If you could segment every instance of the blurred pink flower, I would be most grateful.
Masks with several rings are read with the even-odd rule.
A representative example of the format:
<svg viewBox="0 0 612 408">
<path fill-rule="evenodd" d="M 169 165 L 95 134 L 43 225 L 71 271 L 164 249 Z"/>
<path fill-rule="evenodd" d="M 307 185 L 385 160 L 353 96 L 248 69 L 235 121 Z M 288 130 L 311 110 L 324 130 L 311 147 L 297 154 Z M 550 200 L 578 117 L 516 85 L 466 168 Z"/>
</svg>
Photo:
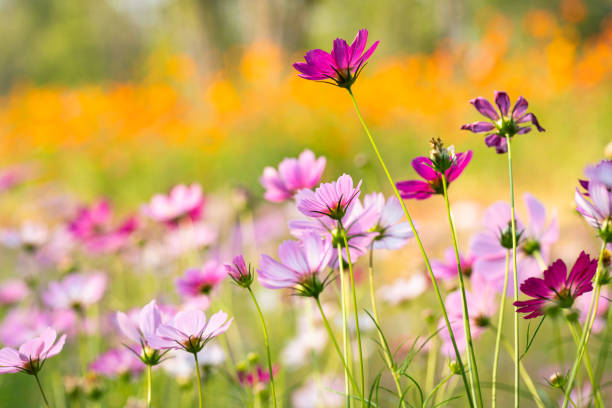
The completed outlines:
<svg viewBox="0 0 612 408">
<path fill-rule="evenodd" d="M 398 305 L 402 303 L 418 297 L 426 290 L 428 285 L 427 278 L 421 273 L 417 273 L 407 278 L 400 278 L 396 280 L 391 284 L 382 286 L 377 290 L 377 294 L 382 300 L 387 302 L 392 305 Z"/>
<path fill-rule="evenodd" d="M 90 370 L 100 375 L 111 378 L 124 377 L 135 377 L 142 373 L 145 367 L 141 360 L 126 348 L 114 348 L 98 356 L 94 362 L 90 364 Z"/>
<path fill-rule="evenodd" d="M 450 280 L 456 278 L 458 275 L 456 256 L 453 247 L 448 247 L 444 253 L 444 260 L 439 260 L 435 259 L 431 261 L 432 271 L 437 279 L 446 280 Z M 469 253 L 466 255 L 460 254 L 460 264 L 463 275 L 469 277 L 472 273 L 473 265 L 476 257 Z"/>
<path fill-rule="evenodd" d="M 15 373 L 22 372 L 32 375 L 36 375 L 40 370 L 47 359 L 56 355 L 62 350 L 66 337 L 65 333 L 58 340 L 56 331 L 48 327 L 41 333 L 40 337 L 36 337 L 26 342 L 16 350 L 10 347 L 6 347 L 0 350 L 0 374 L 5 373 Z"/>
<path fill-rule="evenodd" d="M 325 167 L 326 161 L 325 157 L 320 157 L 316 159 L 314 153 L 309 150 L 304 150 L 297 159 L 293 158 L 286 158 L 278 165 L 278 171 L 272 167 L 265 167 L 260 182 L 266 190 L 264 196 L 268 201 L 275 202 L 281 202 L 291 199 L 297 191 L 304 188 L 309 189 L 318 184 Z"/>
<path fill-rule="evenodd" d="M 606 287 L 602 287 L 600 293 L 599 302 L 595 319 L 593 323 L 592 332 L 595 333 L 599 333 L 606 328 L 606 320 L 611 301 L 608 288 Z M 578 320 L 582 323 L 586 322 L 589 313 L 591 301 L 591 297 L 587 296 L 580 296 L 575 299 L 574 305 L 578 310 L 580 314 Z"/>
<path fill-rule="evenodd" d="M 0 193 L 2 193 L 13 188 L 27 180 L 30 176 L 29 172 L 27 168 L 22 166 L 14 166 L 12 167 L 6 168 L 0 171 Z"/>
<path fill-rule="evenodd" d="M 331 408 L 342 407 L 346 401 L 343 395 L 344 389 L 344 380 L 340 377 L 333 377 L 329 375 L 325 375 L 318 380 L 313 379 L 309 379 L 306 384 L 294 391 L 291 398 L 292 404 L 291 406 L 295 408 L 305 408 L 322 407 Z"/>
<path fill-rule="evenodd" d="M 74 334 L 74 330 L 76 326 L 77 318 L 76 313 L 72 310 L 64 310 L 42 311 L 34 307 L 26 308 L 15 308 L 11 310 L 5 315 L 0 327 L 0 342 L 9 346 L 15 347 L 34 337 L 41 335 L 44 330 L 48 327 L 53 327 L 70 335 Z"/>
<path fill-rule="evenodd" d="M 30 291 L 27 285 L 23 280 L 17 279 L 10 279 L 5 281 L 0 284 L 0 305 L 8 305 L 12 304 L 17 303 L 29 295 Z"/>
<path fill-rule="evenodd" d="M 90 252 L 112 252 L 121 249 L 127 242 L 132 234 L 138 227 L 138 220 L 134 217 L 127 218 L 116 227 L 113 223 L 113 214 L 111 204 L 106 200 L 102 200 L 88 207 L 81 207 L 78 211 L 76 216 L 69 224 L 68 228 L 72 235 L 86 247 Z"/>
<path fill-rule="evenodd" d="M 381 193 L 372 193 L 364 196 L 364 208 L 374 207 L 378 215 L 378 219 L 374 229 L 377 234 L 373 240 L 373 249 L 386 249 L 393 250 L 398 249 L 404 246 L 410 238 L 414 236 L 412 229 L 407 221 L 403 222 L 399 222 L 404 216 L 403 210 L 399 200 L 395 197 L 389 197 L 385 202 L 385 196 Z"/>
<path fill-rule="evenodd" d="M 183 296 L 189 297 L 193 297 L 201 295 L 209 295 L 223 280 L 227 275 L 225 267 L 215 260 L 210 260 L 201 267 L 187 269 L 182 277 L 176 280 L 177 291 Z"/>
<path fill-rule="evenodd" d="M 240 382 L 243 386 L 253 387 L 257 389 L 263 389 L 270 381 L 271 376 L 269 370 L 264 369 L 261 365 L 257 365 L 253 370 L 245 371 L 247 370 L 238 370 L 237 375 Z M 278 373 L 279 369 L 278 365 L 274 365 L 272 369 L 274 376 Z"/>
<path fill-rule="evenodd" d="M 171 190 L 168 195 L 161 194 L 157 194 L 153 196 L 149 204 L 144 207 L 144 212 L 151 218 L 159 222 L 162 222 L 175 227 L 182 219 L 190 219 L 193 223 L 201 218 L 204 205 L 204 199 L 201 186 L 195 183 L 189 186 L 181 184 L 174 186 Z"/>
<path fill-rule="evenodd" d="M 106 289 L 107 283 L 107 278 L 105 274 L 101 272 L 96 272 L 92 273 L 74 273 L 69 275 L 60 281 L 50 283 L 48 287 L 42 294 L 43 301 L 49 306 L 55 309 L 72 309 L 77 311 L 81 311 L 98 302 L 102 297 Z"/>
<path fill-rule="evenodd" d="M 355 188 L 352 179 L 349 175 L 343 174 L 338 180 L 330 183 L 323 183 L 314 191 L 307 189 L 303 189 L 298 192 L 295 197 L 298 210 L 307 216 L 315 218 L 328 217 L 335 220 L 339 220 L 343 218 L 352 204 L 359 196 L 360 192 L 361 180 Z"/>
</svg>

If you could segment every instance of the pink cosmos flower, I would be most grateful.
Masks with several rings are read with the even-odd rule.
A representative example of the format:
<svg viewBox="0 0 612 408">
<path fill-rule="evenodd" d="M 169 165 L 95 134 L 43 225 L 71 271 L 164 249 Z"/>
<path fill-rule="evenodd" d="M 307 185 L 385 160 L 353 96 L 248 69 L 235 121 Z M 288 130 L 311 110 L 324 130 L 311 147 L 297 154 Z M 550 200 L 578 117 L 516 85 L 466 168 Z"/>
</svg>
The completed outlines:
<svg viewBox="0 0 612 408">
<path fill-rule="evenodd" d="M 321 276 L 331 259 L 332 250 L 330 238 L 322 238 L 318 235 L 313 233 L 305 233 L 300 242 L 294 241 L 285 241 L 279 247 L 278 252 L 280 263 L 267 255 L 262 255 L 259 265 L 258 272 L 259 283 L 263 286 L 270 289 L 277 289 L 290 288 L 296 291 L 297 295 L 317 297 L 324 288 L 329 278 Z"/>
<path fill-rule="evenodd" d="M 584 217 L 588 224 L 597 229 L 601 238 L 608 242 L 612 242 L 612 227 L 611 223 L 612 215 L 612 193 L 605 184 L 597 180 L 593 179 L 588 182 L 588 193 L 581 193 L 577 187 L 575 194 L 575 200 L 578 212 Z"/>
<path fill-rule="evenodd" d="M 254 277 L 250 265 L 247 265 L 242 255 L 237 255 L 239 256 L 234 257 L 231 265 L 227 264 L 224 265 L 227 273 L 237 285 L 247 288 L 252 284 Z"/>
<path fill-rule="evenodd" d="M 482 97 L 478 97 L 470 101 L 480 114 L 487 117 L 490 121 L 484 121 L 467 124 L 461 127 L 462 130 L 468 130 L 475 133 L 488 133 L 485 139 L 486 146 L 495 147 L 497 153 L 507 153 L 507 143 L 506 136 L 512 137 L 519 134 L 524 134 L 531 131 L 531 126 L 521 126 L 529 122 L 540 132 L 546 131 L 540 125 L 534 114 L 526 112 L 528 108 L 528 103 L 521 95 L 510 112 L 511 101 L 507 93 L 503 91 L 495 91 L 495 102 L 499 110 L 499 115 L 489 101 Z"/>
<path fill-rule="evenodd" d="M 97 374 L 110 378 L 125 377 L 136 377 L 141 374 L 145 367 L 141 360 L 130 351 L 124 348 L 114 348 L 116 349 L 111 349 L 99 356 L 90 366 L 90 370 Z"/>
<path fill-rule="evenodd" d="M 316 159 L 314 153 L 309 150 L 304 150 L 297 159 L 293 158 L 286 158 L 278 165 L 278 171 L 272 167 L 265 167 L 260 182 L 266 190 L 264 196 L 268 201 L 275 202 L 282 202 L 291 199 L 297 191 L 305 188 L 309 189 L 317 185 L 325 168 L 326 162 L 325 157 L 320 157 Z"/>
<path fill-rule="evenodd" d="M 598 163 L 599 164 L 588 166 L 585 168 L 584 172 L 588 180 L 580 180 L 580 184 L 588 191 L 588 184 L 591 179 L 599 182 L 603 184 L 608 188 L 612 188 L 612 160 L 603 160 Z"/>
<path fill-rule="evenodd" d="M 84 273 L 74 273 L 67 276 L 61 281 L 51 282 L 42 295 L 44 302 L 49 306 L 56 309 L 72 309 L 77 311 L 81 311 L 98 302 L 102 297 L 105 291 L 107 283 L 107 278 L 105 274 L 100 272 L 86 274 Z"/>
<path fill-rule="evenodd" d="M 56 331 L 48 327 L 41 333 L 40 337 L 36 337 L 24 343 L 18 350 L 8 347 L 6 347 L 0 350 L 0 374 L 7 373 L 16 373 L 21 372 L 36 376 L 47 359 L 56 355 L 61 351 L 65 343 L 66 335 L 64 334 L 58 340 Z"/>
<path fill-rule="evenodd" d="M 408 199 L 414 199 L 421 200 L 426 199 L 435 194 L 443 194 L 442 173 L 436 170 L 433 161 L 429 158 L 422 156 L 415 158 L 412 162 L 413 169 L 426 181 L 414 180 L 403 181 L 396 183 L 397 188 L 399 189 L 402 197 Z M 459 177 L 471 160 L 472 156 L 472 150 L 467 152 L 454 154 L 452 151 L 450 166 L 444 173 L 447 181 L 447 186 Z"/>
<path fill-rule="evenodd" d="M 382 193 L 372 193 L 364 196 L 364 207 L 369 208 L 373 207 L 378 215 L 378 220 L 373 230 L 378 234 L 373 238 L 373 249 L 386 249 L 393 250 L 398 249 L 404 246 L 410 238 L 414 236 L 412 229 L 409 222 L 399 222 L 404 216 L 403 210 L 399 200 L 395 197 L 391 197 L 386 200 Z"/>
<path fill-rule="evenodd" d="M 194 354 L 202 350 L 207 343 L 215 337 L 225 332 L 229 327 L 233 319 L 228 320 L 228 316 L 225 312 L 220 311 L 210 317 L 208 321 L 204 312 L 199 310 L 179 311 L 173 318 L 159 326 L 154 337 L 150 338 L 149 342 L 153 348 L 160 349 L 181 349 Z"/>
<path fill-rule="evenodd" d="M 444 260 L 432 260 L 431 263 L 433 274 L 437 279 L 446 280 L 450 280 L 456 278 L 458 275 L 456 256 L 453 247 L 448 247 L 444 253 Z M 472 273 L 473 267 L 476 257 L 469 252 L 467 255 L 459 254 L 461 268 L 463 275 L 469 277 Z"/>
<path fill-rule="evenodd" d="M 361 180 L 355 188 L 352 179 L 349 175 L 344 174 L 334 182 L 321 184 L 314 192 L 308 189 L 303 189 L 298 192 L 295 197 L 298 210 L 307 216 L 315 218 L 328 217 L 337 220 L 342 219 L 355 199 L 359 197 L 360 192 Z"/>
<path fill-rule="evenodd" d="M 470 280 L 471 286 L 471 290 L 466 290 L 466 297 L 471 335 L 473 339 L 479 338 L 489 325 L 497 310 L 498 306 L 496 299 L 496 289 L 485 279 L 478 275 L 473 275 Z M 449 318 L 459 351 L 461 352 L 466 349 L 465 334 L 463 320 L 463 310 L 460 290 L 456 290 L 448 295 L 445 301 L 446 307 L 449 313 Z M 450 336 L 443 319 L 440 323 L 441 330 L 440 335 L 442 339 L 442 352 L 450 357 L 455 355 Z"/>
<path fill-rule="evenodd" d="M 300 72 L 299 76 L 305 79 L 319 81 L 333 81 L 332 84 L 349 89 L 361 72 L 367 61 L 378 46 L 379 41 L 376 41 L 368 50 L 364 52 L 367 43 L 368 31 L 361 28 L 350 47 L 344 39 L 338 38 L 334 41 L 331 54 L 319 49 L 310 50 L 304 57 L 306 63 L 294 63 L 293 67 Z"/>
<path fill-rule="evenodd" d="M 373 202 L 368 206 L 364 207 L 359 199 L 355 199 L 346 211 L 341 221 L 342 225 L 346 232 L 350 256 L 353 263 L 361 256 L 367 253 L 374 239 L 379 233 L 374 231 L 380 216 L 377 205 Z M 289 227 L 292 234 L 301 239 L 304 235 L 314 233 L 331 240 L 333 246 L 330 264 L 337 266 L 338 262 L 337 252 L 335 249 L 338 244 L 342 247 L 341 252 L 344 260 L 348 262 L 348 255 L 344 246 L 344 241 L 339 228 L 338 221 L 331 218 L 324 217 L 322 218 L 303 220 L 294 220 L 289 222 Z M 400 232 L 404 232 L 400 226 L 395 232 L 399 236 Z"/>
<path fill-rule="evenodd" d="M 607 320 L 607 314 L 611 303 L 609 291 L 607 287 L 602 287 L 600 293 L 598 304 L 597 313 L 594 320 L 592 330 L 593 333 L 599 333 L 606 328 Z M 579 312 L 579 321 L 584 324 L 588 317 L 590 309 L 591 298 L 588 296 L 580 296 L 575 299 L 574 305 Z"/>
<path fill-rule="evenodd" d="M 68 229 L 76 239 L 83 243 L 86 248 L 92 252 L 111 252 L 116 251 L 124 247 L 132 234 L 138 227 L 138 220 L 134 217 L 129 217 L 117 226 L 113 225 L 113 216 L 111 204 L 106 200 L 102 200 L 89 207 L 81 207 L 76 216 L 69 224 Z"/>
<path fill-rule="evenodd" d="M 173 187 L 168 195 L 158 194 L 154 195 L 148 205 L 144 207 L 144 212 L 151 218 L 159 222 L 165 223 L 171 226 L 175 226 L 183 219 L 187 218 L 194 222 L 201 218 L 204 205 L 204 199 L 201 186 L 195 183 L 189 186 L 181 184 Z"/>
<path fill-rule="evenodd" d="M 521 292 L 533 298 L 528 300 L 514 302 L 518 313 L 527 313 L 524 319 L 529 319 L 544 315 L 551 311 L 561 308 L 570 308 L 577 297 L 592 290 L 592 281 L 597 268 L 597 259 L 591 259 L 583 250 L 579 256 L 568 276 L 566 264 L 561 260 L 554 261 L 544 273 L 543 278 L 529 278 L 520 285 Z"/>
<path fill-rule="evenodd" d="M 238 370 L 237 375 L 240 382 L 243 386 L 247 386 L 255 388 L 259 390 L 265 388 L 270 381 L 271 378 L 270 371 L 265 369 L 260 365 L 257 365 L 254 369 L 249 371 L 245 370 Z M 273 365 L 272 370 L 274 375 L 278 374 L 279 368 L 277 365 Z"/>
<path fill-rule="evenodd" d="M 8 305 L 12 304 L 17 303 L 29 295 L 30 291 L 27 285 L 23 280 L 17 279 L 10 279 L 5 281 L 0 284 L 0 305 Z"/>
<path fill-rule="evenodd" d="M 72 310 L 64 310 L 42 311 L 34 307 L 26 308 L 14 308 L 5 315 L 0 326 L 0 342 L 11 347 L 16 347 L 34 337 L 40 336 L 45 331 L 47 327 L 53 327 L 63 332 L 69 331 L 68 335 L 74 334 L 74 328 L 76 327 L 77 319 L 76 313 Z"/>
<path fill-rule="evenodd" d="M 191 268 L 185 271 L 183 277 L 177 279 L 176 282 L 177 289 L 180 294 L 187 297 L 195 297 L 203 294 L 208 295 L 220 284 L 227 274 L 224 266 L 214 260 L 210 260 L 199 268 Z"/>
</svg>

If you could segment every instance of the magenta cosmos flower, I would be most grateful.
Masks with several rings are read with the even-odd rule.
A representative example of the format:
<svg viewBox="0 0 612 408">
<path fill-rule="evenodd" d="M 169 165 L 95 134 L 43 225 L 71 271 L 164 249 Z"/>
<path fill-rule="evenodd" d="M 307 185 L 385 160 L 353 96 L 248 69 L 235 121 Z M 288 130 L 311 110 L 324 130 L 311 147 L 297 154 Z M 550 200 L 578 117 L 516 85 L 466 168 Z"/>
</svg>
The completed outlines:
<svg viewBox="0 0 612 408">
<path fill-rule="evenodd" d="M 303 189 L 298 192 L 295 197 L 298 210 L 307 216 L 315 218 L 326 217 L 336 220 L 341 220 L 355 199 L 359 197 L 361 180 L 355 188 L 352 178 L 348 175 L 344 174 L 337 179 L 339 180 L 329 183 L 323 183 L 314 191 L 307 189 Z"/>
<path fill-rule="evenodd" d="M 116 349 L 111 349 L 99 356 L 90 366 L 90 370 L 97 374 L 111 378 L 129 378 L 136 377 L 141 374 L 145 367 L 140 359 L 137 357 L 130 351 L 124 348 L 114 348 Z"/>
<path fill-rule="evenodd" d="M 275 202 L 282 202 L 291 199 L 297 191 L 305 188 L 310 189 L 319 183 L 322 174 L 325 168 L 326 162 L 325 157 L 315 158 L 314 152 L 306 150 L 301 153 L 297 159 L 293 158 L 285 158 L 279 165 L 277 170 L 272 167 L 265 167 L 260 182 L 266 190 L 264 196 L 268 201 Z"/>
<path fill-rule="evenodd" d="M 266 255 L 262 255 L 258 270 L 258 280 L 261 285 L 270 289 L 278 289 L 289 288 L 294 290 L 299 296 L 318 297 L 328 281 L 329 276 L 321 276 L 330 262 L 332 254 L 331 239 L 323 238 L 314 233 L 305 233 L 300 241 L 286 241 L 281 244 L 278 249 L 279 262 Z"/>
<path fill-rule="evenodd" d="M 124 246 L 132 234 L 138 228 L 138 220 L 134 217 L 128 218 L 118 225 L 113 225 L 113 217 L 111 205 L 107 200 L 102 200 L 97 203 L 89 207 L 81 207 L 76 216 L 69 224 L 68 229 L 77 240 L 83 243 L 86 248 L 92 252 L 110 252 L 118 250 Z"/>
<path fill-rule="evenodd" d="M 224 265 L 225 269 L 227 273 L 237 285 L 245 288 L 250 287 L 253 281 L 254 277 L 250 264 L 247 266 L 243 256 L 239 255 L 234 257 L 231 265 L 227 264 Z"/>
<path fill-rule="evenodd" d="M 369 32 L 365 29 L 361 29 L 350 46 L 344 39 L 338 38 L 334 40 L 332 52 L 328 53 L 320 49 L 315 49 L 308 51 L 304 58 L 306 62 L 294 63 L 293 67 L 300 72 L 299 76 L 305 79 L 319 81 L 324 81 L 345 88 L 349 89 L 361 72 L 367 61 L 380 43 L 377 41 L 365 52 Z"/>
<path fill-rule="evenodd" d="M 612 193 L 603 183 L 595 179 L 588 181 L 588 189 L 586 193 L 580 192 L 577 187 L 575 194 L 575 199 L 577 210 L 585 219 L 590 225 L 597 229 L 600 237 L 606 242 L 612 242 Z"/>
<path fill-rule="evenodd" d="M 171 226 L 175 226 L 180 223 L 183 219 L 188 219 L 195 222 L 201 218 L 204 205 L 204 199 L 201 186 L 195 183 L 189 186 L 181 184 L 172 188 L 168 195 L 161 194 L 157 194 L 153 196 L 149 204 L 144 208 L 144 212 L 151 218 L 159 222 L 165 223 Z"/>
<path fill-rule="evenodd" d="M 260 365 L 258 365 L 251 370 L 239 369 L 237 374 L 239 381 L 243 386 L 247 386 L 255 388 L 258 390 L 264 389 L 270 381 L 271 377 L 270 371 L 265 369 Z M 274 365 L 272 369 L 274 375 L 278 374 L 279 368 L 277 365 Z"/>
<path fill-rule="evenodd" d="M 579 296 L 592 290 L 592 281 L 597 268 L 597 259 L 592 259 L 583 250 L 579 256 L 569 274 L 565 263 L 561 260 L 554 261 L 544 272 L 543 278 L 530 278 L 521 284 L 520 289 L 526 295 L 532 297 L 532 299 L 514 302 L 518 313 L 526 313 L 525 319 L 529 319 L 544 315 L 552 311 L 571 307 Z"/>
<path fill-rule="evenodd" d="M 70 309 L 81 312 L 101 299 L 106 289 L 107 283 L 107 278 L 105 274 L 100 272 L 86 274 L 84 273 L 78 273 L 70 274 L 61 281 L 57 282 L 51 282 L 46 290 L 42 295 L 44 302 L 49 306 L 56 309 Z"/>
<path fill-rule="evenodd" d="M 531 126 L 525 124 L 529 121 L 540 132 L 546 131 L 540 125 L 534 114 L 527 112 L 528 107 L 528 103 L 521 95 L 510 112 L 511 101 L 507 93 L 503 91 L 495 91 L 495 102 L 499 110 L 499 114 L 489 101 L 482 97 L 478 97 L 469 101 L 476 108 L 478 112 L 487 117 L 491 121 L 481 121 L 463 125 L 460 129 L 471 131 L 475 133 L 488 133 L 485 138 L 486 145 L 490 147 L 495 147 L 497 153 L 507 153 L 507 142 L 506 137 L 512 137 L 518 134 L 524 134 L 531 131 Z"/>
<path fill-rule="evenodd" d="M 5 373 L 16 373 L 21 372 L 33 375 L 37 375 L 47 359 L 56 355 L 62 350 L 65 343 L 66 335 L 64 334 L 58 340 L 56 331 L 50 328 L 48 328 L 41 333 L 40 337 L 36 337 L 24 343 L 18 350 L 8 347 L 6 347 L 0 350 L 0 374 Z"/>
<path fill-rule="evenodd" d="M 194 354 L 199 353 L 210 340 L 226 331 L 229 327 L 233 319 L 228 320 L 228 316 L 225 312 L 220 311 L 213 315 L 207 320 L 204 312 L 200 310 L 179 311 L 174 317 L 167 322 L 160 325 L 157 330 L 155 336 L 150 339 L 150 344 L 157 349 L 181 349 Z"/>
<path fill-rule="evenodd" d="M 432 159 L 422 156 L 415 158 L 412 162 L 413 169 L 425 180 L 409 180 L 395 183 L 403 198 L 421 200 L 426 199 L 435 194 L 443 194 L 442 176 L 442 172 L 436 170 L 436 166 Z M 464 153 L 460 153 L 454 154 L 453 148 L 450 148 L 450 161 L 444 173 L 448 186 L 460 176 L 471 160 L 472 156 L 472 151 L 468 151 Z"/>
<path fill-rule="evenodd" d="M 378 215 L 378 218 L 373 230 L 376 234 L 373 239 L 373 249 L 382 249 L 395 250 L 404 246 L 411 237 L 415 236 L 409 222 L 398 222 L 405 216 L 401 205 L 399 201 L 396 197 L 391 197 L 386 200 L 382 193 L 372 193 L 364 196 L 364 208 L 373 208 Z"/>
<path fill-rule="evenodd" d="M 227 275 L 225 267 L 214 260 L 210 260 L 199 268 L 191 268 L 186 270 L 184 275 L 176 280 L 176 285 L 179 293 L 184 296 L 189 297 L 193 297 L 201 295 L 209 295 L 222 281 Z"/>
</svg>

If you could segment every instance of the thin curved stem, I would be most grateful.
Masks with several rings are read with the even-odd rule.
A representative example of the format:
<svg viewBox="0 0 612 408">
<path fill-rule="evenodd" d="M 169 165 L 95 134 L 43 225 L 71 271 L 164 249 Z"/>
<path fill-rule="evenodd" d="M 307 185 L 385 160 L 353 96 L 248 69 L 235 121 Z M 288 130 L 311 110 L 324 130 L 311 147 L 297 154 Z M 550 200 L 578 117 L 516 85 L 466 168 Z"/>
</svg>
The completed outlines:
<svg viewBox="0 0 612 408">
<path fill-rule="evenodd" d="M 514 302 L 518 301 L 518 280 L 517 257 L 516 221 L 515 209 L 514 186 L 511 147 L 511 139 L 509 135 L 506 135 L 509 178 L 511 213 L 512 248 L 513 268 Z M 519 317 L 518 313 L 514 313 L 514 399 L 514 404 L 515 408 L 519 408 L 519 391 L 520 387 L 519 368 L 520 357 L 519 352 Z"/>
<path fill-rule="evenodd" d="M 384 347 L 383 346 L 385 362 L 393 378 L 401 405 L 404 408 L 406 407 L 400 382 L 399 380 L 399 376 L 395 368 L 392 357 L 388 351 L 388 348 Z M 377 327 L 381 328 L 380 322 L 377 311 L 374 287 L 373 264 L 373 245 L 370 246 L 369 263 L 369 274 L 370 296 L 373 311 L 373 315 Z M 385 343 L 381 329 L 378 334 L 382 345 Z"/>
<path fill-rule="evenodd" d="M 339 244 L 337 247 L 339 263 L 340 289 L 341 293 L 342 332 L 343 350 L 343 360 L 346 368 L 344 377 L 345 382 L 346 406 L 350 407 L 352 400 L 349 390 L 349 378 L 351 375 L 352 364 L 348 365 L 351 361 L 349 358 L 350 348 L 348 328 L 348 318 L 347 295 L 346 278 L 344 274 L 344 270 L 342 260 L 341 247 Z"/>
<path fill-rule="evenodd" d="M 34 374 L 38 387 L 40 391 L 46 408 L 50 408 L 50 405 L 44 391 L 38 376 L 38 374 Z"/>
<path fill-rule="evenodd" d="M 270 348 L 269 343 L 269 338 L 268 333 L 263 314 L 261 310 L 257 300 L 250 286 L 246 287 L 256 307 L 264 336 L 264 341 L 266 349 L 268 368 L 270 375 L 270 380 L 271 388 L 273 399 L 273 406 L 276 408 L 277 406 L 276 393 L 274 377 Z"/>
<path fill-rule="evenodd" d="M 360 327 L 358 316 L 358 309 L 354 276 L 346 232 L 340 220 L 339 223 L 347 255 L 347 260 L 349 267 L 350 284 L 352 291 L 352 296 L 356 331 L 358 346 L 360 369 L 361 389 L 360 387 L 361 397 L 361 403 L 362 407 L 365 407 L 365 377 L 363 357 L 361 336 Z M 342 264 L 344 258 L 340 257 L 338 263 Z"/>
<path fill-rule="evenodd" d="M 519 359 L 519 371 L 522 378 L 525 383 L 528 390 L 531 394 L 536 405 L 540 408 L 546 408 L 546 406 L 537 392 L 535 385 L 524 366 Z M 503 342 L 507 352 L 514 361 L 514 355 L 512 347 L 505 339 Z"/>
<path fill-rule="evenodd" d="M 492 374 L 492 407 L 495 408 L 497 400 L 497 377 L 499 362 L 500 347 L 502 335 L 504 319 L 504 315 L 508 283 L 509 279 L 509 271 L 510 251 L 506 251 L 506 263 L 504 283 L 500 301 L 497 329 L 494 356 Z"/>
<path fill-rule="evenodd" d="M 438 390 L 451 379 L 454 375 L 455 374 L 451 373 L 435 386 L 431 392 L 425 400 L 422 406 L 425 408 L 431 399 L 431 398 L 435 396 Z"/>
<path fill-rule="evenodd" d="M 595 289 L 592 296 L 589 311 L 587 315 L 587 320 L 582 332 L 579 345 L 578 345 L 576 358 L 572 367 L 565 392 L 562 408 L 567 408 L 570 396 L 576 377 L 579 367 L 589 340 L 593 325 L 597 312 L 601 286 L 599 281 L 602 268 L 603 259 L 606 246 L 606 242 L 603 240 L 599 256 L 596 273 L 594 279 Z M 593 388 L 593 394 L 597 396 L 599 393 L 597 388 Z"/>
<path fill-rule="evenodd" d="M 358 117 L 362 126 L 368 137 L 371 145 L 385 174 L 391 185 L 393 190 L 401 205 L 405 215 L 412 229 L 416 241 L 423 258 L 439 304 L 444 318 L 446 327 L 448 331 L 455 354 L 456 361 L 460 368 L 462 378 L 468 401 L 470 407 L 474 407 L 474 403 L 470 391 L 470 387 L 460 353 L 458 349 L 453 331 L 449 321 L 448 314 L 441 295 L 437 281 L 433 273 L 429 258 L 426 253 L 419 235 L 415 227 L 412 219 L 398 190 L 392 178 L 369 130 L 363 118 L 352 91 L 348 89 L 350 95 Z"/>
<path fill-rule="evenodd" d="M 195 361 L 195 368 L 197 380 L 198 388 L 198 394 L 199 408 L 203 408 L 203 394 L 201 380 L 199 366 L 198 360 L 197 353 L 193 353 Z"/>
<path fill-rule="evenodd" d="M 151 408 L 152 385 L 151 365 L 147 364 L 146 366 L 147 376 L 147 396 L 146 403 L 147 408 Z"/>
<path fill-rule="evenodd" d="M 462 310 L 465 339 L 467 347 L 469 360 L 468 361 L 468 367 L 471 378 L 471 390 L 474 398 L 479 406 L 483 406 L 482 396 L 476 358 L 474 350 L 469 319 L 469 313 L 467 303 L 463 273 L 461 266 L 461 260 L 458 248 L 456 233 L 451 213 L 446 176 L 442 175 L 443 192 L 453 244 L 457 265 L 462 306 Z"/>
</svg>

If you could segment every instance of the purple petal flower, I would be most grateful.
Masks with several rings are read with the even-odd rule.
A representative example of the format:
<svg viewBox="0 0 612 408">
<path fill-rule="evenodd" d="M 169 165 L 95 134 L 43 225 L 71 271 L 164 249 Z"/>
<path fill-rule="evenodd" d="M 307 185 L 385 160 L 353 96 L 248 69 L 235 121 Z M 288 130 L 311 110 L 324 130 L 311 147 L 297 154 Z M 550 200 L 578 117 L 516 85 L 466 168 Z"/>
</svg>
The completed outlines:
<svg viewBox="0 0 612 408">
<path fill-rule="evenodd" d="M 580 192 L 578 187 L 575 192 L 575 201 L 577 210 L 585 219 L 590 225 L 597 229 L 601 238 L 608 242 L 612 242 L 612 228 L 610 221 L 612 214 L 612 194 L 606 186 L 597 179 L 589 180 L 588 187 L 588 193 Z"/>
<path fill-rule="evenodd" d="M 36 337 L 28 341 L 21 345 L 18 350 L 8 347 L 6 347 L 0 350 L 0 374 L 5 373 L 14 373 L 21 372 L 33 375 L 38 373 L 47 359 L 56 355 L 62 350 L 66 339 L 66 334 L 62 335 L 56 342 L 57 335 L 56 331 L 48 327 L 41 333 L 40 337 Z"/>
<path fill-rule="evenodd" d="M 510 108 L 510 103 L 511 105 L 510 99 L 507 93 L 503 91 L 495 91 L 495 102 L 500 111 L 503 116 L 507 116 Z"/>
<path fill-rule="evenodd" d="M 355 188 L 352 179 L 349 175 L 344 174 L 334 182 L 321 184 L 314 192 L 307 189 L 303 189 L 298 192 L 295 197 L 298 210 L 307 216 L 317 218 L 326 216 L 336 220 L 341 219 L 346 213 L 348 209 L 355 199 L 359 196 L 360 192 L 361 180 Z"/>
<path fill-rule="evenodd" d="M 301 153 L 297 159 L 293 158 L 286 158 L 279 164 L 278 171 L 272 167 L 266 167 L 262 176 L 259 181 L 266 190 L 264 196 L 268 201 L 275 202 L 280 202 L 288 200 L 292 198 L 298 190 L 311 188 L 318 184 L 325 167 L 326 161 L 325 157 L 314 158 L 315 156 L 310 150 L 306 150 Z"/>
<path fill-rule="evenodd" d="M 199 268 L 191 268 L 185 271 L 184 276 L 176 280 L 176 285 L 179 293 L 184 296 L 189 297 L 195 297 L 203 294 L 208 295 L 220 284 L 227 274 L 224 266 L 214 260 L 210 260 L 201 267 Z"/>
<path fill-rule="evenodd" d="M 591 259 L 583 250 L 579 256 L 568 276 L 566 264 L 561 260 L 554 261 L 544 272 L 543 278 L 529 278 L 521 284 L 520 290 L 532 299 L 514 302 L 518 313 L 526 313 L 525 319 L 529 319 L 544 315 L 552 310 L 560 308 L 568 308 L 572 306 L 577 297 L 592 290 L 592 281 L 597 268 L 597 259 Z"/>
<path fill-rule="evenodd" d="M 157 194 L 153 196 L 149 204 L 143 208 L 144 213 L 153 219 L 159 222 L 165 223 L 170 226 L 176 226 L 184 219 L 188 219 L 194 222 L 199 220 L 202 215 L 204 204 L 204 199 L 201 186 L 195 183 L 190 186 L 180 184 L 173 187 L 168 195 L 161 194 Z"/>
<path fill-rule="evenodd" d="M 309 50 L 305 56 L 305 63 L 294 63 L 293 67 L 300 72 L 299 76 L 305 79 L 320 81 L 330 80 L 338 86 L 349 89 L 358 77 L 366 62 L 378 46 L 379 42 L 377 40 L 368 50 L 364 52 L 367 43 L 368 31 L 361 28 L 350 47 L 344 39 L 338 38 L 333 42 L 333 46 L 331 54 L 319 49 Z"/>
<path fill-rule="evenodd" d="M 601 160 L 597 165 L 591 166 L 587 166 L 584 171 L 585 174 L 589 180 L 593 180 L 603 184 L 610 189 L 612 189 L 612 160 Z M 586 190 L 588 190 L 588 181 L 584 180 L 580 180 L 582 187 Z"/>
</svg>

